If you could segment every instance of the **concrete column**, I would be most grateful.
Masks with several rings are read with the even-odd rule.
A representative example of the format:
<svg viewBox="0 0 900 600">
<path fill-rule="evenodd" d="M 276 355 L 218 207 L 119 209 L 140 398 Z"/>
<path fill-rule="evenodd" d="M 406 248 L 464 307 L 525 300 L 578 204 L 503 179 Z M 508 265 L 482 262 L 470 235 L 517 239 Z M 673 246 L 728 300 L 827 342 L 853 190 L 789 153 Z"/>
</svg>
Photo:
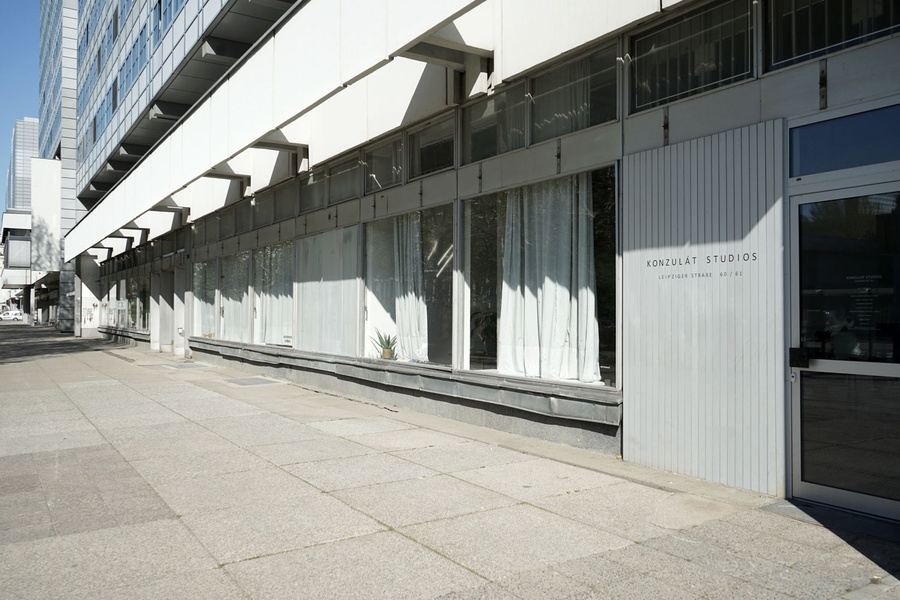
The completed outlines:
<svg viewBox="0 0 900 600">
<path fill-rule="evenodd" d="M 74 333 L 76 337 L 89 338 L 97 338 L 101 337 L 98 329 L 99 325 L 100 293 L 100 268 L 97 258 L 88 254 L 84 254 L 67 264 L 73 267 L 67 272 L 71 273 L 73 296 L 69 298 L 72 302 L 74 314 Z M 63 270 L 60 275 L 60 310 L 63 311 L 63 287 L 62 278 L 67 271 Z"/>
<path fill-rule="evenodd" d="M 186 279 L 188 270 L 182 267 L 174 270 L 174 299 L 173 312 L 174 328 L 173 351 L 176 356 L 185 357 L 186 322 L 185 311 Z"/>
<path fill-rule="evenodd" d="M 174 302 L 175 273 L 172 271 L 164 271 L 159 274 L 159 296 L 158 300 L 159 320 L 159 348 L 161 352 L 173 353 L 174 349 L 174 339 L 175 335 L 174 326 Z"/>
<path fill-rule="evenodd" d="M 160 289 L 161 285 L 160 274 L 155 272 L 150 274 L 150 307 L 149 316 L 150 346 L 151 350 L 160 351 Z"/>
</svg>

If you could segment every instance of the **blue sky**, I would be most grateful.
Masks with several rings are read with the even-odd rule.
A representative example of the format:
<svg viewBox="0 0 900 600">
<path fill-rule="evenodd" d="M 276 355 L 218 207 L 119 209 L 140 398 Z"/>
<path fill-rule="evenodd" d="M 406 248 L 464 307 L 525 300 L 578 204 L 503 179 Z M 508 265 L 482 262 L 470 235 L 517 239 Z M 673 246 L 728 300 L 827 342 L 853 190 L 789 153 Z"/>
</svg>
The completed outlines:
<svg viewBox="0 0 900 600">
<path fill-rule="evenodd" d="M 0 5 L 0 80 L 2 84 L 0 91 L 0 174 L 3 178 L 0 188 L 0 199 L 5 198 L 6 176 L 9 164 L 9 151 L 12 131 L 16 120 L 25 117 L 38 117 L 38 60 L 39 18 L 40 0 L 1 0 Z M 0 200 L 0 211 L 3 204 Z"/>
</svg>

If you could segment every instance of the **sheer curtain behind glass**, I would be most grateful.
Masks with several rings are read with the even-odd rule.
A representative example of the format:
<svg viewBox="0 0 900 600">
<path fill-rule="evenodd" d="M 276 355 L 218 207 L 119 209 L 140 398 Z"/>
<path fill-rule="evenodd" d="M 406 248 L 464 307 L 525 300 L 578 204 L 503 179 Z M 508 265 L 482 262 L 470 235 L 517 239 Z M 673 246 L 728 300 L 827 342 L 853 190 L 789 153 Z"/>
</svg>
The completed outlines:
<svg viewBox="0 0 900 600">
<path fill-rule="evenodd" d="M 419 212 L 395 218 L 373 222 L 367 225 L 367 336 L 370 340 L 379 334 L 389 337 L 397 336 L 396 357 L 403 360 L 428 361 L 427 310 L 424 297 L 422 262 L 421 216 Z M 377 355 L 370 343 L 366 351 L 367 355 Z"/>
<path fill-rule="evenodd" d="M 193 267 L 193 313 L 192 334 L 199 337 L 215 338 L 215 326 L 216 262 L 205 262 L 203 263 L 195 263 Z"/>
<path fill-rule="evenodd" d="M 303 238 L 297 241 L 299 266 L 298 293 L 299 318 L 297 348 L 312 352 L 351 356 L 355 356 L 357 352 L 358 292 L 357 270 L 358 228 L 354 226 Z"/>
<path fill-rule="evenodd" d="M 551 379 L 576 379 L 583 382 L 600 381 L 599 356 L 599 326 L 597 318 L 591 188 L 589 174 L 518 188 L 508 194 L 503 252 L 503 276 L 498 334 L 498 371 L 503 373 Z"/>
<path fill-rule="evenodd" d="M 247 343 L 251 342 L 250 331 L 249 273 L 250 261 L 250 252 L 246 251 L 226 257 L 221 259 L 222 271 L 221 299 L 222 305 L 221 328 L 221 338 L 225 340 Z"/>
<path fill-rule="evenodd" d="M 254 343 L 261 344 L 290 346 L 292 342 L 292 301 L 293 279 L 293 246 L 288 243 L 264 247 L 254 251 L 254 284 L 255 302 L 254 325 Z"/>
</svg>

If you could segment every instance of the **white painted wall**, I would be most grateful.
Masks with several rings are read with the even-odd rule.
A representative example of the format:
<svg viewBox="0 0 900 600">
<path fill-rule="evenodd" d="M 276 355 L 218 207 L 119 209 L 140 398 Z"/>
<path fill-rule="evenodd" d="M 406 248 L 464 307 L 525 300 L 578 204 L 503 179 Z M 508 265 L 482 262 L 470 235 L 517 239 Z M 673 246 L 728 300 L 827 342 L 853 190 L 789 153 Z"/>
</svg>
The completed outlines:
<svg viewBox="0 0 900 600">
<path fill-rule="evenodd" d="M 59 271 L 61 264 L 61 206 L 62 202 L 61 173 L 61 163 L 57 160 L 32 158 L 31 163 L 31 253 L 32 269 L 36 271 Z"/>
<path fill-rule="evenodd" d="M 623 168 L 622 250 L 623 254 L 623 313 L 624 455 L 626 460 L 764 493 L 783 495 L 785 480 L 785 410 L 783 194 L 784 121 L 771 121 L 624 157 Z"/>
</svg>

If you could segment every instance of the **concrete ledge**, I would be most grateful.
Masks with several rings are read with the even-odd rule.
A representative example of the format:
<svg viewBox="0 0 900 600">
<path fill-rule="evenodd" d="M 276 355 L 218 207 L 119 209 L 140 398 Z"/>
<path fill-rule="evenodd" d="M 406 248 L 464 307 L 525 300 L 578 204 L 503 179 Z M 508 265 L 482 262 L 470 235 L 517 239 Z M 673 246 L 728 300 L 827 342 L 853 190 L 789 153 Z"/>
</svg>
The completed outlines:
<svg viewBox="0 0 900 600">
<path fill-rule="evenodd" d="M 621 394 L 577 383 L 571 386 L 466 372 L 453 372 L 448 368 L 387 361 L 318 355 L 288 349 L 246 345 L 191 337 L 189 343 L 195 359 L 231 366 L 238 362 L 245 369 L 292 381 L 304 386 L 367 401 L 406 407 L 418 411 L 509 432 L 614 454 L 621 454 Z"/>
</svg>

